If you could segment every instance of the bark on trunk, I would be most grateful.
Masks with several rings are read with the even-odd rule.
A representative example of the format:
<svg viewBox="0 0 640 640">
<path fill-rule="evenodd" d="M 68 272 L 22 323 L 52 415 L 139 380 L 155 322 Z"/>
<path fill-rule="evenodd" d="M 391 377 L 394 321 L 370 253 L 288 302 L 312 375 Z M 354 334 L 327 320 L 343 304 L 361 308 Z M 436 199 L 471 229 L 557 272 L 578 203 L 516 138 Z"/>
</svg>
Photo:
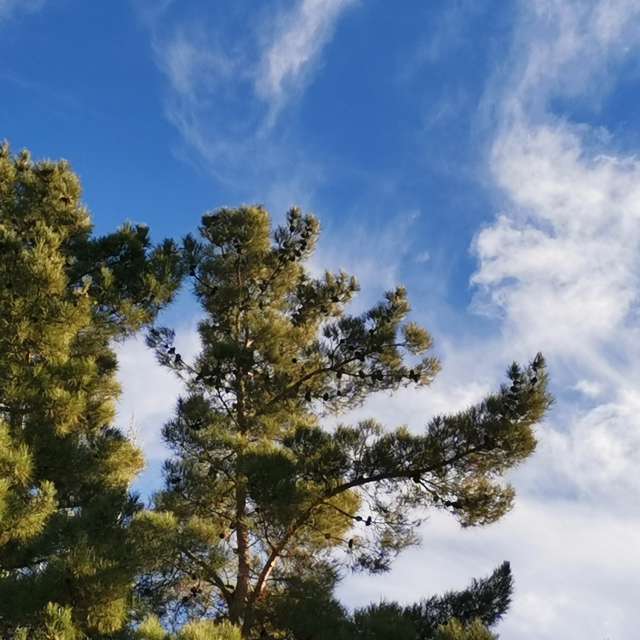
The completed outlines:
<svg viewBox="0 0 640 640">
<path fill-rule="evenodd" d="M 236 490 L 236 536 L 238 560 L 238 564 L 236 588 L 229 613 L 229 617 L 234 624 L 239 624 L 243 622 L 246 614 L 246 608 L 250 587 L 250 569 L 248 560 L 249 548 L 249 541 L 248 530 L 244 520 L 246 511 L 246 489 L 244 485 L 243 480 L 239 478 Z"/>
</svg>

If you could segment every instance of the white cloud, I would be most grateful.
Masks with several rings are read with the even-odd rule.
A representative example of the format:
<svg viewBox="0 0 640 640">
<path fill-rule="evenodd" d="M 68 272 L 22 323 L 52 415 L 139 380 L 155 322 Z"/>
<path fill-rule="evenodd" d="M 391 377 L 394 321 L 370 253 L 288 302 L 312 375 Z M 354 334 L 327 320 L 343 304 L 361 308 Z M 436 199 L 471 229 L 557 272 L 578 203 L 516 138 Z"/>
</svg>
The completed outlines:
<svg viewBox="0 0 640 640">
<path fill-rule="evenodd" d="M 13 17 L 17 12 L 33 12 L 41 9 L 45 2 L 45 0 L 0 0 L 0 21 Z"/>
<path fill-rule="evenodd" d="M 634 45 L 639 31 L 637 20 L 640 8 L 636 0 L 538 0 L 534 2 L 522 2 L 517 32 L 514 39 L 511 62 L 511 77 L 502 98 L 502 107 L 513 115 L 542 115 L 548 112 L 548 101 L 551 96 L 581 97 L 588 96 L 590 100 L 598 97 L 611 86 L 613 80 L 609 80 L 611 67 L 626 56 Z"/>
<path fill-rule="evenodd" d="M 355 0 L 299 0 L 293 9 L 276 18 L 277 29 L 274 36 L 262 52 L 256 79 L 256 90 L 259 95 L 272 102 L 278 103 L 283 100 L 286 91 L 298 86 L 330 37 L 338 19 L 347 8 L 354 4 Z"/>
<path fill-rule="evenodd" d="M 634 629 L 630 615 L 636 608 L 634 588 L 621 589 L 621 585 L 635 585 L 640 567 L 640 550 L 637 545 L 638 515 L 615 517 L 606 514 L 594 520 L 592 508 L 569 501 L 533 501 L 520 496 L 513 511 L 499 522 L 488 527 L 462 530 L 451 516 L 438 511 L 434 513 L 422 532 L 422 546 L 403 554 L 396 562 L 391 573 L 375 577 L 355 575 L 340 587 L 340 596 L 354 607 L 385 599 L 408 603 L 448 590 L 466 588 L 472 576 L 485 577 L 504 560 L 510 560 L 515 580 L 515 591 L 511 608 L 497 629 L 501 637 L 511 640 L 583 639 L 630 638 Z"/>
<path fill-rule="evenodd" d="M 630 637 L 635 605 L 626 598 L 636 583 L 639 556 L 630 546 L 626 526 L 637 526 L 640 491 L 640 432 L 638 378 L 638 297 L 640 293 L 640 162 L 634 157 L 617 154 L 612 134 L 599 127 L 569 121 L 554 114 L 550 105 L 555 98 L 587 101 L 596 108 L 616 80 L 616 66 L 640 44 L 640 5 L 634 1 L 618 0 L 582 2 L 542 0 L 522 5 L 509 71 L 492 88 L 491 101 L 499 103 L 500 123 L 490 152 L 490 172 L 502 203 L 502 213 L 476 235 L 473 248 L 479 263 L 471 282 L 478 287 L 474 308 L 497 315 L 505 344 L 541 350 L 550 358 L 558 401 L 542 431 L 539 452 L 514 476 L 523 489 L 519 501 L 528 495 L 547 531 L 534 527 L 536 535 L 526 539 L 527 554 L 514 548 L 512 557 L 520 563 L 534 556 L 547 575 L 521 567 L 515 574 L 521 587 L 502 629 L 510 638 Z M 572 500 L 553 513 L 553 495 L 566 495 Z M 563 396 L 561 388 L 579 390 L 584 397 L 581 405 L 575 395 Z M 538 535 L 554 531 L 546 546 L 539 546 Z M 583 524 L 572 526 L 571 517 L 580 511 Z"/>
<path fill-rule="evenodd" d="M 137 482 L 137 486 L 148 492 L 159 488 L 159 470 L 163 461 L 171 454 L 162 441 L 161 429 L 165 422 L 172 416 L 178 396 L 183 390 L 183 384 L 173 373 L 160 365 L 157 361 L 153 352 L 146 345 L 142 336 L 137 336 L 117 345 L 116 350 L 119 365 L 118 370 L 118 379 L 123 391 L 118 403 L 116 424 L 130 435 L 136 444 L 143 450 L 147 467 Z M 188 363 L 199 350 L 199 337 L 196 331 L 196 318 L 191 323 L 178 328 L 176 332 L 175 347 Z"/>
<path fill-rule="evenodd" d="M 572 388 L 588 397 L 595 398 L 602 394 L 603 390 L 602 385 L 595 382 L 589 380 L 581 379 Z"/>
<path fill-rule="evenodd" d="M 554 474 L 554 482 L 573 489 L 584 503 L 589 503 L 598 513 L 640 513 L 640 474 L 637 469 L 640 458 L 640 393 L 636 390 L 624 390 L 617 393 L 617 397 L 604 401 L 590 409 L 577 409 L 564 426 L 555 419 L 553 427 L 545 434 L 546 446 L 536 466 L 541 470 L 547 469 Z"/>
<path fill-rule="evenodd" d="M 161 32 L 163 13 L 156 18 L 152 40 L 156 62 L 168 81 L 165 103 L 166 116 L 179 132 L 189 151 L 196 151 L 197 165 L 203 160 L 209 170 L 220 180 L 228 180 L 239 159 L 247 157 L 254 146 L 250 128 L 254 119 L 247 105 L 238 107 L 239 87 L 247 83 L 244 58 L 240 54 L 232 55 L 226 50 L 218 34 L 207 29 L 202 25 L 173 24 L 168 33 Z M 242 114 L 244 122 L 234 122 L 225 109 Z M 193 163 L 188 154 L 183 156 Z"/>
<path fill-rule="evenodd" d="M 180 133 L 189 150 L 196 151 L 197 164 L 203 161 L 208 171 L 224 184 L 260 191 L 262 200 L 267 189 L 281 190 L 284 183 L 289 190 L 311 190 L 309 182 L 317 182 L 322 173 L 311 159 L 295 145 L 290 145 L 285 134 L 275 130 L 284 106 L 292 103 L 321 61 L 321 52 L 328 44 L 339 18 L 357 0 L 297 0 L 284 9 L 280 4 L 255 10 L 247 8 L 241 31 L 221 28 L 219 22 L 212 22 L 204 11 L 197 22 L 170 11 L 143 10 L 140 15 L 150 28 L 155 61 L 168 80 L 165 107 L 167 117 Z"/>
<path fill-rule="evenodd" d="M 196 101 L 202 97 L 200 92 L 208 93 L 214 90 L 219 81 L 229 77 L 234 70 L 233 61 L 226 57 L 222 53 L 206 48 L 203 41 L 194 40 L 193 34 L 188 34 L 178 31 L 172 40 L 167 43 L 163 58 L 166 73 L 172 88 L 178 95 L 190 97 Z"/>
<path fill-rule="evenodd" d="M 480 308 L 493 310 L 502 316 L 504 336 L 542 349 L 558 363 L 580 388 L 579 380 L 588 374 L 590 385 L 581 389 L 595 397 L 594 389 L 609 391 L 609 397 L 602 400 L 603 421 L 613 403 L 617 408 L 631 401 L 629 386 L 635 376 L 638 351 L 635 341 L 640 287 L 640 161 L 608 151 L 612 139 L 606 131 L 556 118 L 548 107 L 550 100 L 558 95 L 595 98 L 612 84 L 599 82 L 605 74 L 613 79 L 612 66 L 637 45 L 640 30 L 640 4 L 623 0 L 595 2 L 555 2 L 550 0 L 526 5 L 515 49 L 526 52 L 514 62 L 516 70 L 501 94 L 503 122 L 491 151 L 491 172 L 502 195 L 506 212 L 477 234 L 474 248 L 480 264 L 471 281 L 481 289 L 474 303 Z M 590 447 L 612 452 L 621 443 L 605 445 L 603 439 L 625 437 L 609 428 L 590 440 Z M 575 420 L 573 431 L 599 414 L 596 409 Z"/>
<path fill-rule="evenodd" d="M 417 210 L 411 209 L 386 216 L 375 225 L 371 219 L 364 224 L 354 216 L 345 215 L 334 225 L 322 230 L 316 251 L 310 260 L 308 266 L 312 274 L 317 277 L 326 269 L 336 272 L 341 269 L 356 277 L 362 289 L 355 298 L 349 310 L 353 314 L 363 311 L 379 300 L 384 291 L 394 289 L 400 282 L 400 270 L 403 262 L 409 257 L 411 249 L 410 244 L 411 236 L 415 229 L 415 222 L 421 213 Z"/>
</svg>

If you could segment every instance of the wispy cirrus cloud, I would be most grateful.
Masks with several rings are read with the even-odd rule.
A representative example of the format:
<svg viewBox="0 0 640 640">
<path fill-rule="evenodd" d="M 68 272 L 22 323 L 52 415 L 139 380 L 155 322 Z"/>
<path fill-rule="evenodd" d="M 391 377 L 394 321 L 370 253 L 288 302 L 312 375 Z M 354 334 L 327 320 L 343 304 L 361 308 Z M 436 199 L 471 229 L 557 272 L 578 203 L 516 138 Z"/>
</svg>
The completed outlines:
<svg viewBox="0 0 640 640">
<path fill-rule="evenodd" d="M 308 176 L 322 174 L 308 157 L 306 175 L 302 176 L 301 151 L 288 143 L 286 130 L 278 126 L 282 111 L 294 102 L 320 65 L 322 51 L 328 44 L 339 19 L 358 0 L 298 0 L 285 4 L 279 3 L 256 12 L 250 5 L 237 4 L 233 11 L 242 17 L 240 30 L 221 29 L 215 16 L 201 16 L 196 20 L 181 14 L 177 5 L 167 4 L 162 11 L 140 11 L 150 29 L 155 60 L 169 83 L 164 101 L 167 117 L 180 133 L 188 148 L 195 151 L 199 159 L 218 180 L 233 186 L 239 183 L 254 185 L 258 192 L 263 185 L 286 179 L 296 192 L 296 181 L 308 189 Z"/>
<path fill-rule="evenodd" d="M 514 49 L 524 48 L 500 97 L 501 125 L 490 152 L 490 170 L 507 212 L 477 235 L 475 248 L 480 267 L 471 281 L 482 289 L 476 302 L 487 303 L 504 314 L 506 326 L 525 328 L 532 341 L 552 344 L 555 351 L 587 361 L 600 344 L 625 322 L 637 299 L 640 271 L 636 248 L 640 242 L 639 163 L 634 156 L 622 157 L 611 148 L 611 137 L 605 129 L 571 121 L 554 114 L 549 104 L 556 98 L 597 101 L 603 97 L 613 82 L 615 66 L 638 45 L 640 33 L 640 4 L 623 0 L 607 2 L 557 2 L 548 0 L 527 6 L 521 21 L 527 26 L 519 31 Z"/>
<path fill-rule="evenodd" d="M 0 0 L 0 22 L 15 16 L 16 15 L 21 12 L 23 13 L 36 11 L 42 8 L 45 3 L 45 0 Z"/>
<path fill-rule="evenodd" d="M 293 8 L 276 16 L 273 36 L 269 38 L 260 56 L 255 84 L 257 94 L 276 105 L 287 99 L 289 94 L 298 88 L 312 69 L 323 47 L 330 38 L 339 18 L 346 9 L 355 4 L 357 0 L 300 0 Z"/>
</svg>

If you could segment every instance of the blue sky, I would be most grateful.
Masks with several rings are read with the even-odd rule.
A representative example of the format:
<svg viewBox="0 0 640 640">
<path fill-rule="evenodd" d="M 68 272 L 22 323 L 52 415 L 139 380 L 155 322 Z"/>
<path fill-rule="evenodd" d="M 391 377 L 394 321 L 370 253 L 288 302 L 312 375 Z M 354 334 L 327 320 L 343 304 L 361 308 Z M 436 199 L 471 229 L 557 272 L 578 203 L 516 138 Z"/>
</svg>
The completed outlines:
<svg viewBox="0 0 640 640">
<path fill-rule="evenodd" d="M 15 148 L 28 147 L 35 157 L 67 157 L 80 175 L 98 234 L 128 219 L 149 224 L 155 239 L 193 231 L 205 210 L 248 202 L 263 202 L 278 221 L 292 203 L 318 214 L 324 233 L 310 269 L 344 268 L 359 277 L 363 289 L 354 309 L 364 308 L 397 282 L 408 286 L 414 317 L 431 330 L 444 370 L 430 390 L 374 398 L 344 420 L 375 414 L 391 427 L 403 423 L 418 431 L 433 414 L 466 407 L 498 385 L 508 364 L 544 352 L 550 364 L 556 403 L 538 432 L 539 446 L 533 458 L 509 477 L 518 491 L 517 506 L 500 524 L 462 532 L 450 518 L 434 513 L 423 529 L 423 547 L 405 553 L 390 574 L 376 579 L 347 578 L 339 593 L 351 607 L 386 597 L 405 601 L 464 585 L 509 558 L 517 581 L 512 609 L 498 629 L 505 640 L 634 638 L 640 561 L 640 390 L 638 295 L 640 291 L 640 126 L 636 108 L 640 86 L 640 2 L 636 0 L 458 0 L 386 2 L 382 0 L 160 1 L 0 0 L 0 132 Z M 137 485 L 144 493 L 154 489 L 164 452 L 158 436 L 180 386 L 157 366 L 139 338 L 119 347 L 123 393 L 118 420 L 132 427 L 148 458 L 148 468 Z M 183 353 L 196 352 L 196 306 L 185 291 L 162 319 L 176 327 Z"/>
</svg>

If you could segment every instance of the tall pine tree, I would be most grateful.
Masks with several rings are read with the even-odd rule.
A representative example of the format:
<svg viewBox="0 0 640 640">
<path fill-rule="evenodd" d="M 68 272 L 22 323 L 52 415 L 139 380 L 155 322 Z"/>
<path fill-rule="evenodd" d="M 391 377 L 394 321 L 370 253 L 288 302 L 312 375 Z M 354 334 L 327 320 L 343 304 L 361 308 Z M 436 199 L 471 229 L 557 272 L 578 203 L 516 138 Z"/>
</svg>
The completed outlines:
<svg viewBox="0 0 640 640">
<path fill-rule="evenodd" d="M 166 463 L 166 488 L 154 498 L 157 512 L 136 519 L 138 534 L 154 541 L 148 554 L 156 563 L 140 584 L 139 593 L 148 606 L 176 625 L 193 616 L 221 617 L 241 626 L 244 638 L 283 634 L 282 605 L 296 588 L 325 603 L 342 566 L 369 572 L 385 571 L 399 551 L 417 542 L 416 529 L 426 509 L 449 510 L 465 527 L 496 522 L 511 506 L 515 491 L 501 479 L 504 473 L 531 454 L 536 444 L 532 429 L 550 405 L 544 362 L 540 354 L 524 369 L 514 363 L 508 371 L 510 384 L 461 414 L 434 417 L 420 436 L 403 427 L 388 430 L 373 419 L 331 430 L 321 427 L 321 418 L 358 406 L 370 393 L 430 384 L 440 367 L 437 359 L 428 354 L 432 341 L 426 330 L 406 319 L 410 307 L 402 287 L 386 293 L 383 301 L 359 317 L 343 311 L 359 288 L 355 279 L 342 272 L 312 279 L 303 265 L 313 250 L 319 231 L 318 220 L 293 208 L 271 238 L 270 215 L 260 206 L 221 210 L 203 217 L 199 240 L 186 238 L 185 249 L 196 294 L 207 316 L 199 325 L 203 351 L 189 364 L 175 349 L 171 330 L 155 328 L 148 338 L 161 363 L 183 377 L 188 389 L 162 433 L 176 455 Z"/>
<path fill-rule="evenodd" d="M 169 302 L 181 279 L 179 253 L 171 241 L 153 249 L 146 227 L 126 225 L 111 235 L 93 239 L 88 211 L 82 206 L 79 180 L 66 162 L 32 162 L 27 151 L 13 157 L 6 143 L 0 149 L 0 432 L 0 637 L 9 638 L 22 626 L 21 634 L 45 633 L 47 625 L 70 629 L 65 638 L 85 631 L 93 637 L 109 636 L 125 625 L 131 601 L 131 585 L 139 563 L 129 541 L 128 523 L 141 506 L 129 492 L 129 484 L 142 465 L 142 455 L 113 425 L 118 388 L 113 343 L 152 321 L 160 307 Z"/>
</svg>

